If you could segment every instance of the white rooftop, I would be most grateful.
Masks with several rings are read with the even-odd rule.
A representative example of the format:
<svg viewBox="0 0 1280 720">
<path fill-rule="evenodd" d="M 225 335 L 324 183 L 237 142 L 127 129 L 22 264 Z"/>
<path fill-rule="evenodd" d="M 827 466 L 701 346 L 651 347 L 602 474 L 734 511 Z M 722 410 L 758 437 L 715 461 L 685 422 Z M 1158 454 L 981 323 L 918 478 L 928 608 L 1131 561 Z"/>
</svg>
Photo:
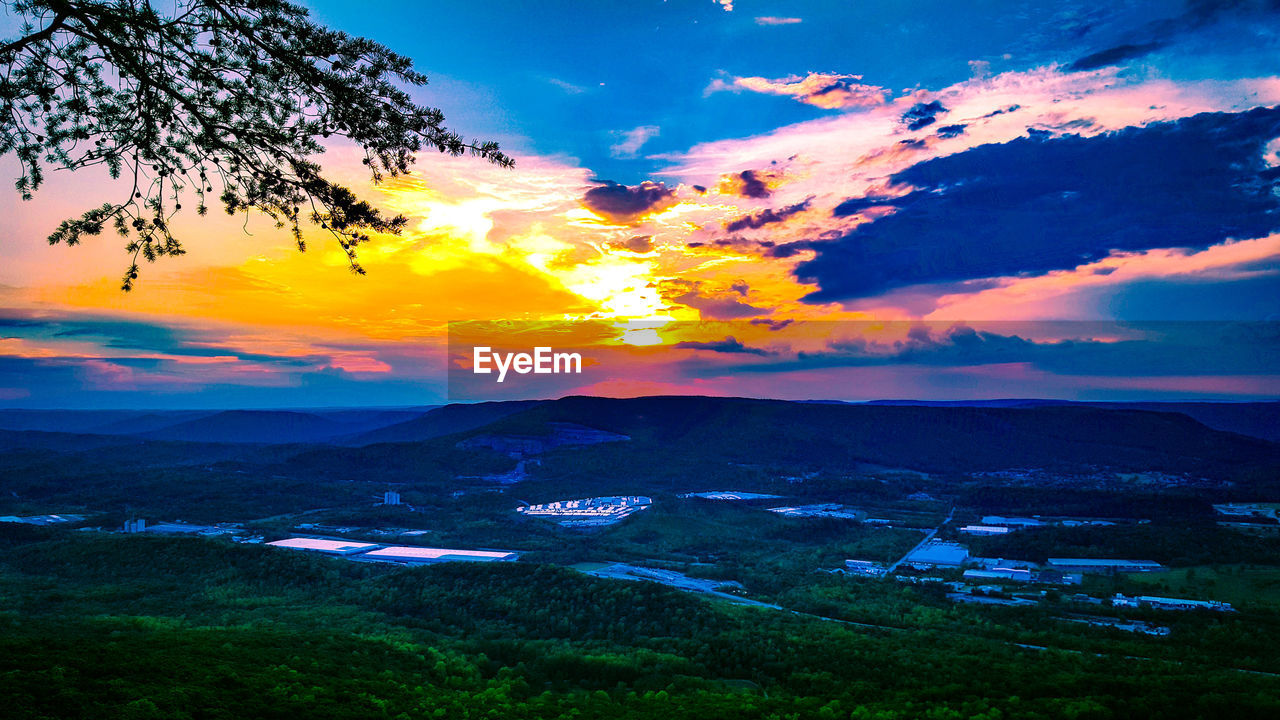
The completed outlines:
<svg viewBox="0 0 1280 720">
<path fill-rule="evenodd" d="M 363 557 L 374 559 L 416 561 L 449 560 L 457 559 L 466 560 L 500 560 L 514 557 L 513 553 L 507 552 L 466 550 L 405 546 L 393 546 L 374 550 L 363 555 Z"/>
<path fill-rule="evenodd" d="M 278 547 L 321 552 L 335 554 L 351 554 L 378 547 L 376 544 L 347 541 L 340 541 L 306 538 L 292 538 L 284 540 L 277 541 L 266 544 Z"/>
<path fill-rule="evenodd" d="M 1092 565 L 1104 567 L 1109 566 L 1136 566 L 1157 568 L 1162 567 L 1159 563 L 1148 560 L 1116 559 L 1067 558 L 1048 558 L 1048 564 L 1053 565 L 1082 566 Z"/>
</svg>

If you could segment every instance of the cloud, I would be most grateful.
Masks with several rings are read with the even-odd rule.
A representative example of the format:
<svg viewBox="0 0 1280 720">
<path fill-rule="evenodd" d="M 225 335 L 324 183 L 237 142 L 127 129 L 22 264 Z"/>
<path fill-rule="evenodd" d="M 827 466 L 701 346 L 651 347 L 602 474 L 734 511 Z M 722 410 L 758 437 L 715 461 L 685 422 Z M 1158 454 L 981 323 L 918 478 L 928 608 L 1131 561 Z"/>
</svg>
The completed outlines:
<svg viewBox="0 0 1280 720">
<path fill-rule="evenodd" d="M 892 183 L 914 190 L 888 201 L 896 212 L 862 225 L 834 242 L 812 242 L 804 246 L 817 254 L 796 268 L 797 278 L 820 285 L 805 301 L 826 302 L 866 297 L 907 286 L 930 283 L 955 283 L 985 278 L 1032 275 L 1073 268 L 1119 252 L 1135 252 L 1158 248 L 1204 248 L 1232 239 L 1258 238 L 1280 229 L 1280 175 L 1263 161 L 1263 148 L 1280 134 L 1280 109 L 1257 109 L 1237 114 L 1211 113 L 1088 137 L 1071 135 L 1047 140 L 1025 138 L 977 147 L 968 151 L 919 163 L 891 176 Z M 852 198 L 836 210 L 836 215 L 853 213 L 885 198 Z"/>
<path fill-rule="evenodd" d="M 1280 349 L 1280 324 L 1245 322 L 1149 322 L 1137 323 L 1048 321 L 1044 322 L 990 322 L 978 327 L 952 323 L 850 323 L 830 325 L 826 331 L 844 336 L 829 339 L 822 350 L 772 354 L 778 359 L 770 364 L 755 364 L 734 369 L 768 372 L 791 372 L 804 369 L 870 367 L 908 365 L 941 368 L 957 368 L 985 366 L 1022 366 L 1057 375 L 1099 377 L 1274 376 L 1277 370 L 1276 354 Z"/>
<path fill-rule="evenodd" d="M 669 302 L 695 309 L 701 318 L 707 320 L 733 320 L 767 315 L 773 311 L 769 308 L 755 307 L 743 301 L 745 285 L 738 281 L 733 282 L 726 291 L 714 292 L 707 291 L 705 282 L 679 279 L 665 281 L 659 289 L 662 297 Z"/>
<path fill-rule="evenodd" d="M 732 12 L 734 8 L 733 0 L 712 0 L 716 3 L 722 7 L 725 12 Z"/>
<path fill-rule="evenodd" d="M 772 193 L 771 184 L 775 184 L 781 181 L 781 177 L 778 173 L 769 171 L 746 170 L 739 173 L 723 176 L 716 187 L 720 192 L 753 199 L 763 199 L 769 197 Z"/>
<path fill-rule="evenodd" d="M 651 235 L 638 235 L 623 240 L 613 241 L 607 244 L 610 248 L 628 251 L 636 253 L 647 253 L 653 251 L 654 247 Z"/>
<path fill-rule="evenodd" d="M 724 226 L 728 232 L 737 232 L 747 229 L 757 229 L 769 224 L 782 222 L 792 215 L 804 211 L 810 206 L 811 198 L 799 203 L 787 206 L 777 210 L 770 208 L 743 216 L 726 222 Z"/>
<path fill-rule="evenodd" d="M 861 83 L 862 76 L 830 73 L 810 73 L 804 76 L 794 75 L 776 79 L 760 77 L 734 77 L 730 79 L 716 78 L 708 86 L 704 94 L 726 91 L 738 92 L 744 90 L 759 93 L 790 97 L 800 102 L 826 109 L 843 109 L 876 107 L 885 103 L 890 92 L 884 88 Z"/>
<path fill-rule="evenodd" d="M 1075 71 L 1091 70 L 1120 63 L 1126 60 L 1144 56 L 1164 46 L 1165 42 L 1149 42 L 1140 44 L 1122 44 L 1081 57 L 1068 66 L 1070 70 Z"/>
<path fill-rule="evenodd" d="M 771 331 L 777 331 L 782 330 L 794 323 L 794 319 L 777 320 L 769 318 L 757 318 L 747 321 L 752 325 L 767 327 Z"/>
<path fill-rule="evenodd" d="M 661 211 L 675 203 L 675 191 L 666 187 L 664 183 L 646 181 L 632 187 L 607 180 L 603 185 L 588 190 L 583 197 L 583 203 L 593 212 L 606 219 L 619 224 L 631 224 L 650 214 Z"/>
<path fill-rule="evenodd" d="M 1221 21 L 1231 19 L 1247 24 L 1249 31 L 1261 21 L 1259 17 L 1280 12 L 1280 4 L 1272 0 L 1187 0 L 1185 12 L 1177 16 L 1154 21 L 1131 33 L 1127 41 L 1116 44 L 1080 57 L 1067 67 L 1071 71 L 1089 70 L 1115 65 L 1146 56 L 1173 44 L 1184 36 Z"/>
<path fill-rule="evenodd" d="M 908 130 L 916 131 L 934 123 L 938 115 L 945 113 L 948 109 L 940 102 L 935 100 L 927 103 L 917 103 L 907 110 L 901 117 L 901 122 L 907 126 Z"/>
<path fill-rule="evenodd" d="M 546 80 L 551 84 L 570 95 L 579 95 L 586 92 L 586 88 L 564 80 L 552 77 Z"/>
<path fill-rule="evenodd" d="M 798 17 L 759 16 L 754 18 L 755 24 L 762 26 L 778 26 L 799 24 L 803 22 L 803 19 Z"/>
<path fill-rule="evenodd" d="M 682 349 L 704 350 L 721 353 L 736 354 L 748 354 L 764 356 L 770 354 L 767 350 L 747 346 L 732 336 L 726 336 L 723 340 L 713 341 L 684 341 L 676 343 L 671 347 Z"/>
<path fill-rule="evenodd" d="M 946 139 L 957 137 L 965 132 L 966 126 L 965 124 L 954 124 L 937 128 L 936 135 L 941 138 Z"/>
<path fill-rule="evenodd" d="M 651 139 L 660 133 L 660 128 L 655 125 L 643 125 L 628 131 L 619 133 L 620 141 L 610 147 L 610 154 L 617 158 L 632 158 L 636 156 L 640 148 Z"/>
</svg>

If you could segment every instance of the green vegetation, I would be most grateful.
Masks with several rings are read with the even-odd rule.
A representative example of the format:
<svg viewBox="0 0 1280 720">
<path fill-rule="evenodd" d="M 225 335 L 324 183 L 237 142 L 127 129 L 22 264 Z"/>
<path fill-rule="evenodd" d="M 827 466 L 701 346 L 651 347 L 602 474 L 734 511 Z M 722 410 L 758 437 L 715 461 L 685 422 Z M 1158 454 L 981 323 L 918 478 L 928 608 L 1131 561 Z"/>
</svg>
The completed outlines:
<svg viewBox="0 0 1280 720">
<path fill-rule="evenodd" d="M 1252 657 L 1232 659 L 1151 639 L 1117 638 L 1105 630 L 1080 632 L 1084 649 L 1036 650 L 1012 642 L 1045 645 L 1069 641 L 1076 629 L 1024 630 L 1037 622 L 1030 616 L 1017 619 L 934 603 L 925 591 L 882 582 L 860 583 L 829 577 L 812 586 L 831 611 L 870 610 L 900 619 L 901 631 L 874 630 L 791 613 L 709 602 L 652 584 L 603 581 L 542 564 L 446 565 L 401 569 L 205 540 L 71 533 L 3 526 L 0 568 L 0 690 L 11 718 L 584 717 L 901 718 L 1196 717 L 1273 717 L 1280 708 L 1277 677 L 1228 669 L 1235 666 L 1276 672 L 1280 659 L 1265 641 L 1244 642 Z M 1241 636 L 1243 619 L 1191 619 L 1181 632 Z"/>
<path fill-rule="evenodd" d="M 190 537 L 170 538 L 0 524 L 0 688 L 5 718 L 411 718 L 434 717 L 963 718 L 1276 717 L 1280 703 L 1280 536 L 1215 525 L 1212 502 L 1280 500 L 1275 445 L 1211 431 L 1166 414 L 1088 409 L 860 408 L 731 400 L 652 399 L 628 402 L 573 398 L 553 403 L 466 410 L 454 435 L 436 421 L 397 424 L 396 441 L 359 447 L 196 443 L 0 430 L 0 514 L 85 513 L 85 526 L 111 528 L 132 515 L 153 521 L 236 522 L 270 540 L 294 533 L 301 523 L 324 525 L 319 533 L 379 542 L 519 550 L 522 562 L 402 568 Z M 955 511 L 938 537 L 957 540 L 957 527 L 991 513 L 1114 518 L 1113 526 L 1047 527 L 994 537 L 961 537 L 974 555 L 1034 560 L 1066 556 L 1151 558 L 1175 569 L 1150 575 L 1087 578 L 1080 588 L 1006 585 L 996 595 L 1028 594 L 1040 602 L 1016 607 L 957 603 L 943 584 L 833 575 L 847 557 L 892 562 Z M 517 459 L 459 442 L 479 434 L 539 435 L 561 420 L 629 435 L 630 441 L 559 447 L 525 460 L 526 479 L 504 487 L 484 477 L 513 470 Z M 655 504 L 611 527 L 575 530 L 513 512 L 516 505 L 611 494 L 648 494 Z M 722 590 L 780 607 L 746 607 L 645 582 L 599 579 L 577 572 L 617 561 L 728 582 Z M 1077 595 L 1155 594 L 1229 601 L 1241 612 L 1175 612 L 1092 603 Z M 893 526 L 776 515 L 768 507 L 828 502 L 851 505 Z M 783 500 L 728 502 L 680 498 L 680 493 L 715 489 L 772 492 Z M 1073 621 L 1096 618 L 1170 628 L 1165 638 Z M 402 494 L 401 507 L 376 504 L 389 488 Z"/>
</svg>

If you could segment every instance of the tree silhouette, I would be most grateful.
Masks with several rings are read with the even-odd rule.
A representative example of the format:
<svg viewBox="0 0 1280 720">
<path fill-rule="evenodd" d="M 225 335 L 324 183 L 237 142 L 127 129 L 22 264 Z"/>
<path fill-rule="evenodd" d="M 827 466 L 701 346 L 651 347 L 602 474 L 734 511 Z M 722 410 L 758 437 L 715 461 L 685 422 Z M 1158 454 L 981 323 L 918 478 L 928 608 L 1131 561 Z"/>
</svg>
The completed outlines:
<svg viewBox="0 0 1280 720">
<path fill-rule="evenodd" d="M 0 43 L 0 154 L 15 153 L 22 170 L 15 187 L 26 200 L 42 185 L 46 166 L 74 170 L 101 165 L 128 187 L 128 196 L 65 221 L 48 237 L 50 244 L 73 244 L 110 226 L 127 238 L 132 260 L 121 287 L 131 290 L 141 256 L 149 261 L 184 252 L 169 225 L 187 191 L 194 194 L 197 212 L 203 216 L 214 193 L 229 214 L 256 208 L 290 230 L 300 250 L 305 249 L 300 223 L 307 219 L 334 234 L 354 272 L 363 273 L 356 251 L 372 232 L 399 233 L 406 221 L 402 216 L 388 217 L 345 187 L 328 180 L 315 160 L 325 138 L 344 137 L 362 147 L 374 182 L 408 171 L 418 150 L 433 149 L 453 156 L 469 153 L 507 168 L 514 163 L 492 142 L 468 142 L 445 127 L 441 111 L 415 104 L 402 87 L 426 84 L 426 77 L 413 70 L 411 61 L 374 42 L 323 27 L 310 19 L 305 9 L 282 0 L 172 0 L 162 12 L 145 0 L 3 0 L 24 22 L 18 38 Z"/>
</svg>

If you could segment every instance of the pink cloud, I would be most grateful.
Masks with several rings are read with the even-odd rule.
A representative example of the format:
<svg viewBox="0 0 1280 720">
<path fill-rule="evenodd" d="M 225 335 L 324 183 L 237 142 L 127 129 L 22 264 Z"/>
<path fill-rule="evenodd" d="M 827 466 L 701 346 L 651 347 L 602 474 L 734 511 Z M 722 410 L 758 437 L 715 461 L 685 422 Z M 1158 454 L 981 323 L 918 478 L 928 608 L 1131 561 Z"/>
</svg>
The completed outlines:
<svg viewBox="0 0 1280 720">
<path fill-rule="evenodd" d="M 790 97 L 798 101 L 826 109 L 844 109 L 874 107 L 884 103 L 889 93 L 885 88 L 859 83 L 863 76 L 828 73 L 810 73 L 804 76 L 794 75 L 776 79 L 760 77 L 734 77 L 729 80 L 718 78 L 712 81 L 704 93 L 709 94 L 722 91 L 746 91 Z"/>
<path fill-rule="evenodd" d="M 761 16 L 754 18 L 755 24 L 762 26 L 779 26 L 799 24 L 803 22 L 803 18 L 795 17 Z"/>
</svg>

